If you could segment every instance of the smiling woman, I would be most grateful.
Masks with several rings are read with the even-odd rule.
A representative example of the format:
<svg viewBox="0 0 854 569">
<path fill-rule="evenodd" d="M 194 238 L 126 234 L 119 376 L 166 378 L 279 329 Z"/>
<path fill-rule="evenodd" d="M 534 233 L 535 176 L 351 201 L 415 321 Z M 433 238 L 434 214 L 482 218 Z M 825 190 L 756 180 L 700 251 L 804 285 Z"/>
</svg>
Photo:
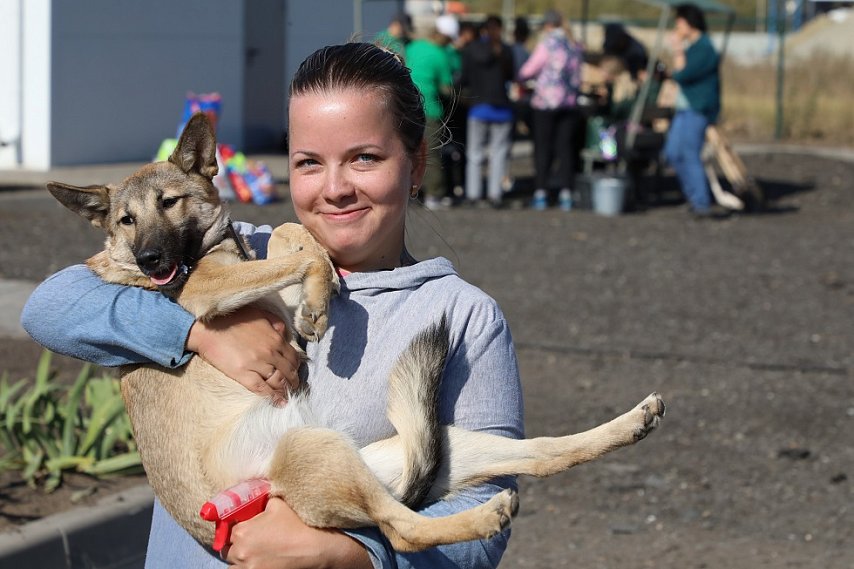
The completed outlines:
<svg viewBox="0 0 854 569">
<path fill-rule="evenodd" d="M 328 251 L 339 269 L 350 272 L 390 269 L 406 264 L 404 241 L 405 216 L 411 188 L 419 186 L 424 172 L 424 153 L 410 155 L 395 132 L 391 117 L 379 92 L 364 93 L 350 89 L 329 93 L 308 93 L 292 98 L 290 106 L 290 169 L 291 195 L 298 218 Z"/>
<path fill-rule="evenodd" d="M 408 200 L 420 187 L 426 168 L 425 116 L 420 94 L 413 84 L 407 69 L 394 54 L 363 44 L 325 47 L 307 58 L 296 73 L 290 89 L 289 122 L 291 193 L 298 218 L 328 251 L 338 267 L 349 272 L 388 269 L 412 263 L 404 248 L 404 225 Z"/>
</svg>

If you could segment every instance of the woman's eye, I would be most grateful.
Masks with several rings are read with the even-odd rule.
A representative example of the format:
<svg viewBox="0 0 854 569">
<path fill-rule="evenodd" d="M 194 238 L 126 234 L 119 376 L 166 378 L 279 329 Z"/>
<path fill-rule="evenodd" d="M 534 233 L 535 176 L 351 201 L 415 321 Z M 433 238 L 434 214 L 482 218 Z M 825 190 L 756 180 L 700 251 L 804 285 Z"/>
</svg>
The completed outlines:
<svg viewBox="0 0 854 569">
<path fill-rule="evenodd" d="M 317 161 L 313 159 L 307 158 L 297 160 L 296 165 L 297 168 L 306 168 L 311 167 L 317 165 Z"/>
<path fill-rule="evenodd" d="M 374 162 L 378 160 L 378 158 L 375 154 L 363 153 L 357 156 L 357 161 L 364 163 Z"/>
<path fill-rule="evenodd" d="M 133 225 L 135 221 L 133 217 L 129 215 L 124 215 L 126 216 L 121 217 L 119 221 L 122 225 Z"/>
<path fill-rule="evenodd" d="M 162 206 L 164 209 L 168 209 L 172 207 L 178 202 L 179 198 L 177 197 L 171 197 L 167 198 L 162 199 Z"/>
</svg>

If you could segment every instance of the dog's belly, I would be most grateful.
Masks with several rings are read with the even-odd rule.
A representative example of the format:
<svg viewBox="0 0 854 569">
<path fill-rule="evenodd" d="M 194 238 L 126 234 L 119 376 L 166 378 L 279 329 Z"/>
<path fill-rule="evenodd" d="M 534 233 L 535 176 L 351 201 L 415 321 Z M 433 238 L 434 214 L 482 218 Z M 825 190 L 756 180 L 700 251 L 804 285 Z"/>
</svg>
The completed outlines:
<svg viewBox="0 0 854 569">
<path fill-rule="evenodd" d="M 291 396 L 286 405 L 279 407 L 272 406 L 267 400 L 258 400 L 244 414 L 239 417 L 232 432 L 223 447 L 223 464 L 235 482 L 258 477 L 266 477 L 270 469 L 270 462 L 277 445 L 283 434 L 290 429 L 311 426 L 319 426 L 308 395 L 303 392 Z"/>
<path fill-rule="evenodd" d="M 227 378 L 199 358 L 194 358 L 180 370 L 168 370 L 155 366 L 142 366 L 122 375 L 122 391 L 134 431 L 134 435 L 150 485 L 166 510 L 197 539 L 204 543 L 211 543 L 214 525 L 199 518 L 200 506 L 216 493 L 239 480 L 236 476 L 238 463 L 227 464 L 225 449 L 242 415 L 263 400 Z"/>
</svg>

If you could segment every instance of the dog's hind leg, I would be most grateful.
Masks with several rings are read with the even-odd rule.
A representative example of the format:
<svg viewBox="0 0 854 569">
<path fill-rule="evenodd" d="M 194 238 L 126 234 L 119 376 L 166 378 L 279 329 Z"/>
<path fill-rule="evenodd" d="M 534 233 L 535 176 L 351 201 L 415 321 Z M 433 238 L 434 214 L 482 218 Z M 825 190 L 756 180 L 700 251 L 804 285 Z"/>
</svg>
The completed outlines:
<svg viewBox="0 0 854 569">
<path fill-rule="evenodd" d="M 491 537 L 507 526 L 519 506 L 515 492 L 505 490 L 480 506 L 447 517 L 431 518 L 418 514 L 396 500 L 370 471 L 351 442 L 336 431 L 316 428 L 302 428 L 288 431 L 279 442 L 269 472 L 273 494 L 283 497 L 305 523 L 314 527 L 343 529 L 377 525 L 395 549 L 402 552 L 417 551 L 438 545 Z"/>
<path fill-rule="evenodd" d="M 467 431 L 452 427 L 446 427 L 444 445 L 445 454 L 440 472 L 429 497 L 436 500 L 460 489 L 503 475 L 529 475 L 539 477 L 549 476 L 568 469 L 579 464 L 596 459 L 607 453 L 641 440 L 657 427 L 665 412 L 665 404 L 657 393 L 653 393 L 630 411 L 608 422 L 581 433 L 560 437 L 545 437 L 516 440 L 486 433 Z"/>
</svg>

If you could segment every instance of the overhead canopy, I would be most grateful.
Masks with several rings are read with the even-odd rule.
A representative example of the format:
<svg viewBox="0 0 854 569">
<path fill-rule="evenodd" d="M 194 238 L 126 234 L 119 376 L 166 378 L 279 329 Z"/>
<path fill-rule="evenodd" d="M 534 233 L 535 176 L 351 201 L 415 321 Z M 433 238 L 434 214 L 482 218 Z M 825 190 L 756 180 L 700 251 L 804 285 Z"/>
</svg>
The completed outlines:
<svg viewBox="0 0 854 569">
<path fill-rule="evenodd" d="M 640 2 L 659 7 L 669 6 L 674 7 L 681 4 L 689 3 L 693 4 L 705 12 L 722 13 L 734 13 L 736 9 L 715 0 L 639 0 Z"/>
</svg>

